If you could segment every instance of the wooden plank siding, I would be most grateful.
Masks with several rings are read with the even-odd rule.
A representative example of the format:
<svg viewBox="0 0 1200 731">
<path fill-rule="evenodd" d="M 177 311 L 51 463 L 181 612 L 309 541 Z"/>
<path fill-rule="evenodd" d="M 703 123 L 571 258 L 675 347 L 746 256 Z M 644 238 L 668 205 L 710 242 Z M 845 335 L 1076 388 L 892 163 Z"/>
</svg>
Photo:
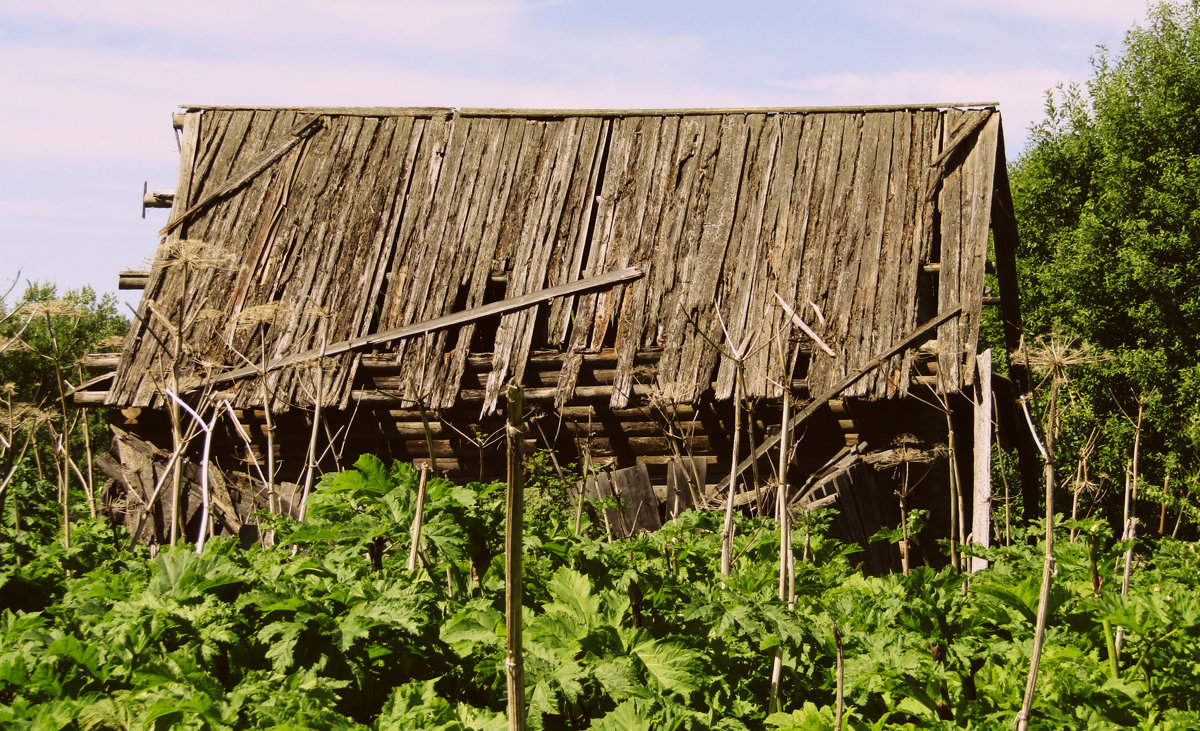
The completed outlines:
<svg viewBox="0 0 1200 731">
<path fill-rule="evenodd" d="M 508 381 L 557 388 L 555 407 L 571 403 L 590 354 L 612 356 L 604 377 L 609 409 L 628 409 L 640 393 L 673 404 L 731 399 L 740 367 L 721 352 L 744 348 L 741 376 L 747 398 L 778 398 L 787 382 L 819 394 L 935 313 L 960 304 L 964 314 L 938 328 L 937 385 L 945 393 L 969 386 L 978 334 L 1000 121 L 993 109 L 915 108 L 772 112 L 766 110 L 536 115 L 434 109 L 358 111 L 196 107 L 184 115 L 180 169 L 172 218 L 252 169 L 306 119 L 319 115 L 320 127 L 242 186 L 196 212 L 163 239 L 105 404 L 123 407 L 157 407 L 174 366 L 189 383 L 230 368 L 266 361 L 630 266 L 645 273 L 636 281 L 390 344 L 373 352 L 328 357 L 321 365 L 282 369 L 266 376 L 267 405 L 278 413 L 320 402 L 345 409 L 385 382 L 389 399 L 404 408 L 448 409 L 462 403 L 465 390 L 479 394 L 478 410 L 492 414 Z M 844 395 L 868 400 L 904 397 L 915 384 L 916 355 L 911 351 L 896 355 Z M 263 383 L 248 377 L 227 392 L 235 408 L 263 408 Z M 796 328 L 774 296 L 777 292 L 837 355 L 827 356 Z M 391 362 L 384 382 L 366 373 L 362 359 Z M 558 353 L 553 373 L 531 363 L 547 351 Z M 933 166 L 952 140 L 961 147 Z M 940 263 L 935 282 L 922 267 Z M 177 363 L 172 351 L 178 336 L 184 344 Z"/>
</svg>

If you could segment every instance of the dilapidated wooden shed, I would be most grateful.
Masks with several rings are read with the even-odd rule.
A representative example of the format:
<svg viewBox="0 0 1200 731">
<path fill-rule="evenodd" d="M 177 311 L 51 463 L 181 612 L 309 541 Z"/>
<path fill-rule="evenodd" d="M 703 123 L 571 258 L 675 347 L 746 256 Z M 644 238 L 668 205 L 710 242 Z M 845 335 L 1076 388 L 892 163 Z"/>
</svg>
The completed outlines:
<svg viewBox="0 0 1200 731">
<path fill-rule="evenodd" d="M 703 501 L 729 484 L 735 395 L 747 426 L 736 489 L 749 503 L 776 476 L 764 454 L 780 427 L 782 398 L 807 409 L 788 468 L 797 501 L 836 495 L 861 532 L 894 521 L 895 464 L 920 451 L 930 483 L 945 487 L 952 472 L 970 481 L 970 404 L 986 391 L 976 367 L 985 308 L 995 306 L 1008 350 L 1016 349 L 1021 330 L 1014 261 L 1015 240 L 998 109 L 989 104 L 849 108 L 553 111 L 423 108 L 267 108 L 187 106 L 175 117 L 182 144 L 175 191 L 147 195 L 147 203 L 172 209 L 150 269 L 123 274 L 125 284 L 146 290 L 120 355 L 95 357 L 113 371 L 76 392 L 75 402 L 110 408 L 119 438 L 110 472 L 135 505 L 148 502 L 155 471 L 129 455 L 137 448 L 161 462 L 172 450 L 167 389 L 219 419 L 211 460 L 230 490 L 217 518 L 236 530 L 262 498 L 250 464 L 271 455 L 284 510 L 310 471 L 345 465 L 362 452 L 427 462 L 456 479 L 488 479 L 503 475 L 502 449 L 495 440 L 504 385 L 523 384 L 533 411 L 530 446 L 555 448 L 558 459 L 635 472 L 664 499 L 690 478 L 689 502 Z M 946 456 L 948 426 L 963 425 L 957 456 Z"/>
</svg>

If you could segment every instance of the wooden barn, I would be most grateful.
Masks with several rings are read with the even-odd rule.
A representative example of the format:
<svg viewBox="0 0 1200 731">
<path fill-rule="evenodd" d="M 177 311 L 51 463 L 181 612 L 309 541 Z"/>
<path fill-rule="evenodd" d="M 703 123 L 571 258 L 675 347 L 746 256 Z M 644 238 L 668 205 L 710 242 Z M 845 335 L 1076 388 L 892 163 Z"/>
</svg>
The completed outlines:
<svg viewBox="0 0 1200 731">
<path fill-rule="evenodd" d="M 985 321 L 1015 353 L 1021 329 L 1014 260 L 1015 238 L 999 112 L 993 104 L 843 108 L 648 110 L 186 107 L 174 117 L 181 144 L 177 188 L 146 195 L 146 204 L 171 209 L 150 269 L 122 273 L 122 286 L 145 290 L 122 352 L 89 359 L 110 371 L 77 390 L 75 402 L 109 409 L 116 439 L 106 466 L 114 506 L 165 539 L 163 471 L 175 448 L 172 435 L 173 392 L 214 425 L 210 456 L 217 530 L 240 530 L 258 505 L 296 512 L 305 485 L 321 472 L 347 466 L 361 453 L 432 463 L 436 471 L 462 481 L 503 477 L 503 388 L 513 382 L 525 387 L 529 449 L 551 448 L 560 462 L 584 463 L 603 474 L 588 485 L 595 495 L 616 488 L 625 502 L 624 529 L 651 528 L 680 508 L 719 501 L 735 472 L 737 502 L 755 510 L 776 480 L 783 399 L 789 399 L 794 441 L 786 467 L 795 506 L 836 503 L 845 533 L 863 542 L 878 526 L 898 524 L 897 493 L 954 519 L 962 537 L 971 530 L 971 492 L 991 441 L 991 371 L 978 365 Z M 183 451 L 188 471 L 197 471 L 202 438 Z M 1013 388 L 1001 384 L 1000 412 L 1007 413 Z M 734 421 L 741 447 L 734 470 Z M 951 510 L 950 490 L 966 496 Z"/>
</svg>

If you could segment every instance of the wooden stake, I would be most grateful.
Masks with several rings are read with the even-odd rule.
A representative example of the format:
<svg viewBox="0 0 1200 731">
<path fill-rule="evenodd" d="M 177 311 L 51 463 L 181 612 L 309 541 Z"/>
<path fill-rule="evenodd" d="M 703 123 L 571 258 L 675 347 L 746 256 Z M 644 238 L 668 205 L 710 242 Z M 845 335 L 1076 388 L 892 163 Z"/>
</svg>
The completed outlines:
<svg viewBox="0 0 1200 731">
<path fill-rule="evenodd" d="M 974 408 L 974 431 L 973 460 L 974 464 L 972 526 L 971 533 L 974 544 L 985 548 L 990 546 L 991 528 L 991 486 L 990 482 L 991 468 L 992 421 L 992 352 L 989 348 L 977 357 L 978 375 Z M 971 557 L 970 572 L 976 572 L 987 568 L 988 560 L 977 557 Z"/>
<path fill-rule="evenodd" d="M 523 393 L 521 387 L 514 384 L 507 389 L 507 442 L 508 448 L 505 547 L 506 619 L 506 649 L 505 670 L 507 685 L 507 702 L 508 730 L 523 731 L 525 727 L 526 712 L 524 696 L 522 633 L 522 561 L 523 517 L 523 467 L 524 435 L 522 419 L 523 405 Z"/>
</svg>

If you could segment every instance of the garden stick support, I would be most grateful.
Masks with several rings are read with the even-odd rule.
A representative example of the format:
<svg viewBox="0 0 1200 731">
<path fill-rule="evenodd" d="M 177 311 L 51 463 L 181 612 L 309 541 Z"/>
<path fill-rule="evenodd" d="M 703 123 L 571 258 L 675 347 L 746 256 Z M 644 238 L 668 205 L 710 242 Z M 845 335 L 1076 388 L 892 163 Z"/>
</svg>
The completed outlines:
<svg viewBox="0 0 1200 731">
<path fill-rule="evenodd" d="M 507 689 L 507 714 L 509 731 L 524 731 L 526 712 L 524 694 L 523 652 L 522 643 L 522 558 L 524 485 L 523 474 L 524 439 L 523 418 L 523 392 L 520 386 L 511 383 L 507 390 L 507 485 L 505 543 L 506 627 L 506 648 L 505 669 Z"/>
</svg>

